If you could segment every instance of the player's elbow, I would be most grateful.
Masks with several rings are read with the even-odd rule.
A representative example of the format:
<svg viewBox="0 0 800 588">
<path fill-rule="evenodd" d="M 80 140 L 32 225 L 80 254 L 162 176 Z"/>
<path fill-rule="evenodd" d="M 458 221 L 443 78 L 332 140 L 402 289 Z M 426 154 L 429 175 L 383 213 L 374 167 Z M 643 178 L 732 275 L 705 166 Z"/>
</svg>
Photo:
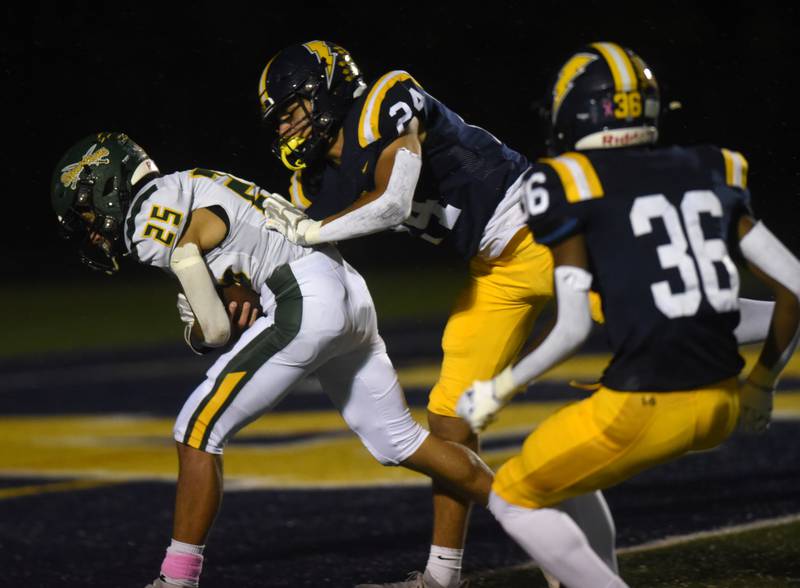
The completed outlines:
<svg viewBox="0 0 800 588">
<path fill-rule="evenodd" d="M 223 321 L 221 317 L 216 317 L 206 321 L 207 324 L 201 324 L 201 328 L 203 333 L 203 339 L 206 346 L 213 347 L 220 347 L 225 345 L 230 338 L 231 332 L 230 323 L 226 315 Z"/>
</svg>

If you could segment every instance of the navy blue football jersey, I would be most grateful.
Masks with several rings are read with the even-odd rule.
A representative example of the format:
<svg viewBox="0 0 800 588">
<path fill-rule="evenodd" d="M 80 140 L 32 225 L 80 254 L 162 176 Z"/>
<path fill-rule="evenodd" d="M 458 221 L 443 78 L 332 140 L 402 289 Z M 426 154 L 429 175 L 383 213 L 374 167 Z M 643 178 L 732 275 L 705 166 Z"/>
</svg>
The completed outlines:
<svg viewBox="0 0 800 588">
<path fill-rule="evenodd" d="M 614 355 L 602 378 L 603 384 L 615 390 L 667 391 L 692 389 L 737 375 L 743 366 L 733 332 L 739 321 L 738 300 L 739 277 L 729 252 L 737 243 L 737 221 L 742 214 L 750 214 L 750 196 L 746 187 L 747 161 L 738 153 L 710 146 L 688 148 L 636 148 L 574 152 L 538 162 L 526 173 L 523 202 L 535 240 L 549 247 L 578 232 L 585 236 L 594 289 L 601 295 L 608 336 Z"/>
<path fill-rule="evenodd" d="M 295 205 L 305 208 L 310 218 L 321 219 L 341 211 L 366 192 L 375 189 L 374 174 L 377 161 L 384 148 L 404 133 L 409 122 L 415 117 L 419 120 L 422 145 L 422 171 L 414 196 L 411 216 L 403 225 L 412 234 L 435 244 L 447 243 L 465 258 L 472 257 L 477 251 L 485 227 L 508 189 L 530 165 L 525 157 L 509 148 L 483 129 L 465 123 L 463 119 L 427 93 L 406 71 L 391 71 L 375 81 L 353 105 L 343 121 L 344 144 L 340 165 L 328 162 L 296 172 L 290 182 L 289 193 Z"/>
</svg>

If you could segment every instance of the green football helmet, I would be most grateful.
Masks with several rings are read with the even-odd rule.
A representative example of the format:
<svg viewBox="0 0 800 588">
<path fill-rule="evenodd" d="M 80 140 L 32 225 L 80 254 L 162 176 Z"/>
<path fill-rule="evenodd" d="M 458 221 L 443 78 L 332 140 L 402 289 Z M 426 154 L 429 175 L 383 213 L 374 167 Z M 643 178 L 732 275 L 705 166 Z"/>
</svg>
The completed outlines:
<svg viewBox="0 0 800 588">
<path fill-rule="evenodd" d="M 143 149 L 123 133 L 95 133 L 83 139 L 68 149 L 55 168 L 51 184 L 51 202 L 58 219 L 61 236 L 67 239 L 80 241 L 78 248 L 82 262 L 93 269 L 112 274 L 119 270 L 118 259 L 125 251 L 123 235 L 123 222 L 133 194 L 133 185 L 146 177 L 158 173 L 158 169 Z"/>
</svg>

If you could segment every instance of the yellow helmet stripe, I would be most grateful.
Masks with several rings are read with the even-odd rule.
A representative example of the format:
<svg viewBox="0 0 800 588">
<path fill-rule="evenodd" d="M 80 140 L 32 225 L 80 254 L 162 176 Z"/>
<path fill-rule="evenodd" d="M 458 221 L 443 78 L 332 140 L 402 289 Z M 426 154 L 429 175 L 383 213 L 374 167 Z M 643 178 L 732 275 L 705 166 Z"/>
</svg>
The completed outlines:
<svg viewBox="0 0 800 588">
<path fill-rule="evenodd" d="M 262 107 L 266 108 L 268 102 L 271 102 L 271 100 L 267 94 L 266 85 L 267 77 L 269 69 L 277 54 L 271 58 L 266 65 L 260 77 L 258 91 L 259 99 L 261 103 Z"/>
<path fill-rule="evenodd" d="M 614 79 L 616 92 L 629 92 L 637 89 L 638 82 L 632 62 L 626 52 L 618 45 L 614 43 L 593 43 L 591 46 L 600 52 L 608 64 Z"/>
<path fill-rule="evenodd" d="M 359 145 L 363 148 L 378 139 L 380 135 L 379 130 L 379 124 L 380 108 L 383 100 L 387 92 L 397 83 L 405 80 L 410 79 L 416 84 L 416 80 L 407 72 L 400 70 L 396 70 L 388 73 L 383 76 L 374 84 L 367 97 L 359 119 L 358 133 Z"/>
<path fill-rule="evenodd" d="M 572 82 L 584 71 L 587 65 L 599 58 L 591 53 L 577 53 L 571 57 L 567 63 L 559 71 L 558 78 L 553 91 L 553 101 L 552 116 L 554 120 L 562 103 L 572 86 Z"/>
<path fill-rule="evenodd" d="M 298 171 L 291 176 L 290 183 L 290 194 L 292 202 L 295 206 L 304 210 L 313 203 L 305 196 L 302 184 L 300 180 L 300 176 L 302 172 Z"/>
<path fill-rule="evenodd" d="M 224 404 L 237 385 L 247 372 L 243 371 L 239 372 L 233 372 L 226 375 L 213 395 L 196 420 L 192 430 L 187 444 L 193 448 L 200 449 L 205 435 L 207 426 L 214 418 L 216 414 Z"/>
<path fill-rule="evenodd" d="M 555 169 L 563 186 L 567 200 L 571 203 L 602 197 L 604 195 L 601 183 L 591 163 L 585 155 L 575 152 L 570 152 L 555 158 L 540 160 Z"/>
<path fill-rule="evenodd" d="M 748 162 L 741 153 L 722 148 L 721 150 L 723 155 L 725 165 L 726 183 L 731 186 L 745 189 L 747 185 Z"/>
</svg>

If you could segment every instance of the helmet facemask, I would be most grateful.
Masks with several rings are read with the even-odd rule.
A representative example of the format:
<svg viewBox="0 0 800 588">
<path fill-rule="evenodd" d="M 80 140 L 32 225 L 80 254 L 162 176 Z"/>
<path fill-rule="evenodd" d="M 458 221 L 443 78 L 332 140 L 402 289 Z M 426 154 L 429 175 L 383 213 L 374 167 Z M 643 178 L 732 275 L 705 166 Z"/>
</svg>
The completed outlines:
<svg viewBox="0 0 800 588">
<path fill-rule="evenodd" d="M 295 171 L 317 163 L 322 160 L 336 139 L 343 120 L 356 98 L 362 94 L 366 88 L 359 69 L 345 49 L 328 41 L 311 41 L 307 43 L 288 47 L 274 56 L 263 70 L 259 85 L 259 98 L 262 109 L 262 119 L 267 125 L 273 137 L 271 150 L 288 169 Z M 288 113 L 296 112 L 297 107 L 302 108 L 306 125 L 294 119 L 294 124 L 281 135 L 279 131 Z"/>
<path fill-rule="evenodd" d="M 309 78 L 295 91 L 281 101 L 265 111 L 263 118 L 275 138 L 272 145 L 272 151 L 288 169 L 295 171 L 303 168 L 323 156 L 335 139 L 339 128 L 330 110 L 325 108 L 321 90 L 325 80 Z M 292 118 L 298 108 L 304 117 L 297 120 L 281 135 L 280 126 Z"/>
</svg>

